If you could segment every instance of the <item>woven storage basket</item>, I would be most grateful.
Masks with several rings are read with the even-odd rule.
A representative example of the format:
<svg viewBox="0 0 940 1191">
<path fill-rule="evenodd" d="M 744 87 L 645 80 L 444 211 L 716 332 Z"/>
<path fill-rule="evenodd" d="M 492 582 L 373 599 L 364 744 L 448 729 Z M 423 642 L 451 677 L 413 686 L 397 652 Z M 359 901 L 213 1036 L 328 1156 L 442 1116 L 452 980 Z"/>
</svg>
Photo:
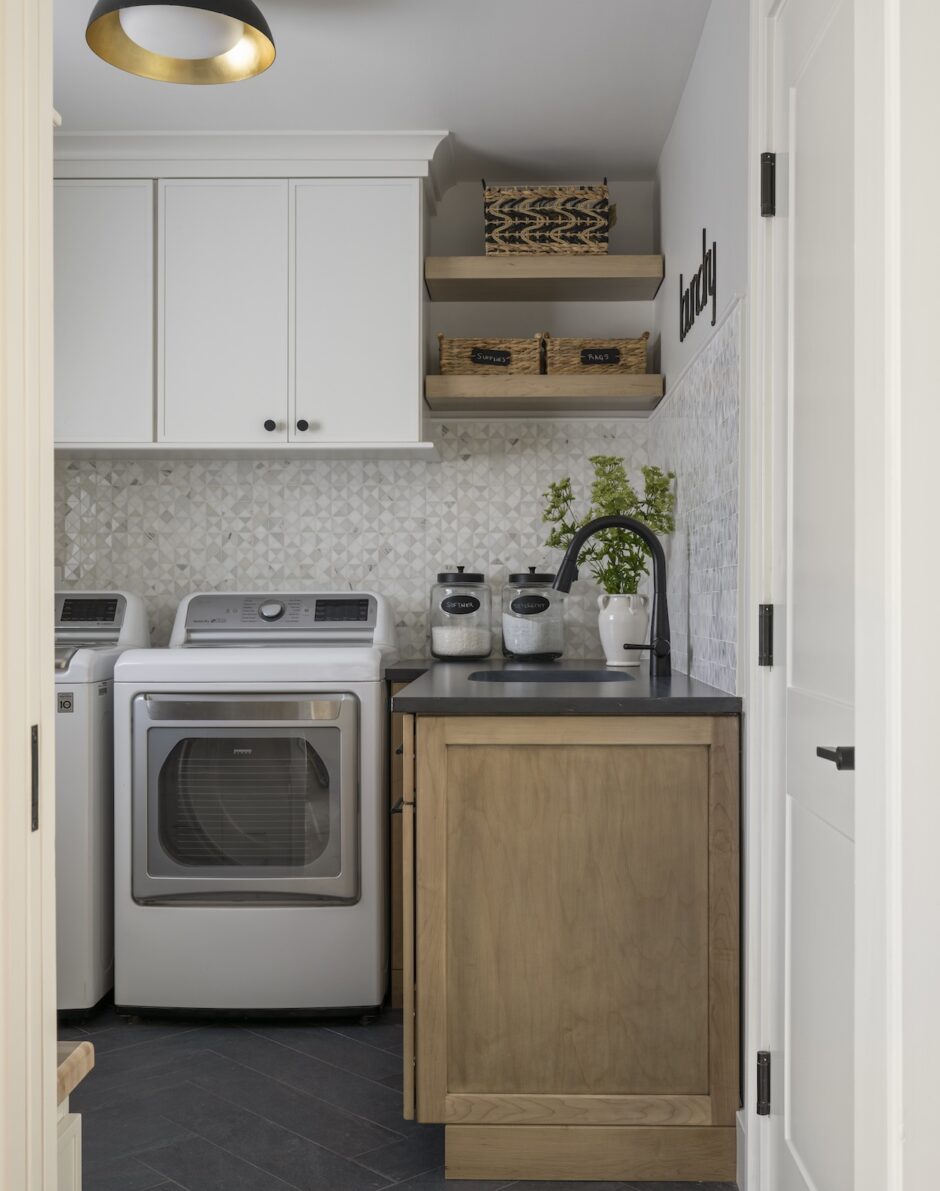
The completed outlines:
<svg viewBox="0 0 940 1191">
<path fill-rule="evenodd" d="M 531 338 L 523 339 L 514 338 L 508 339 L 447 338 L 442 334 L 438 334 L 440 373 L 457 375 L 480 374 L 500 375 L 515 374 L 538 375 L 541 370 L 541 356 L 543 335 L 540 333 Z"/>
<path fill-rule="evenodd" d="M 647 346 L 650 332 L 645 332 L 639 339 L 615 338 L 609 339 L 559 338 L 545 337 L 545 350 L 547 370 L 549 374 L 647 373 Z"/>
<path fill-rule="evenodd" d="M 502 254 L 607 254 L 609 231 L 615 220 L 615 208 L 610 205 L 607 182 L 597 185 L 518 185 L 484 186 L 485 251 L 487 255 Z"/>
</svg>

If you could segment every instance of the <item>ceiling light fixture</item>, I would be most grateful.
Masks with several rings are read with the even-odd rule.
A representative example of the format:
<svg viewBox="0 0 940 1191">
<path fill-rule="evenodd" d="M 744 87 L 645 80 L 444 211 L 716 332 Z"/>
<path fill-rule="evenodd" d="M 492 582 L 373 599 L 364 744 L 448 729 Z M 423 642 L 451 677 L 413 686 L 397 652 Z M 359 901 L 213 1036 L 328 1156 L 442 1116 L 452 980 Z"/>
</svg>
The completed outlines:
<svg viewBox="0 0 940 1191">
<path fill-rule="evenodd" d="M 160 4 L 143 0 L 97 0 L 85 33 L 88 46 L 103 60 L 130 73 L 163 82 L 206 84 L 232 82 L 259 75 L 273 63 L 276 51 L 268 23 L 252 0 L 169 0 Z"/>
</svg>

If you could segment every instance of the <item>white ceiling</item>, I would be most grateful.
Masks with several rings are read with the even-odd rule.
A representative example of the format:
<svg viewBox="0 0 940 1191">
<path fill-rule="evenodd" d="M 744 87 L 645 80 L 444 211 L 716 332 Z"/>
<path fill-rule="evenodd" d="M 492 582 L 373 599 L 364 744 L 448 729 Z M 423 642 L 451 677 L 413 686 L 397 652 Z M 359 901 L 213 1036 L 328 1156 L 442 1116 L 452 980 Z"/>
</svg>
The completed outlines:
<svg viewBox="0 0 940 1191">
<path fill-rule="evenodd" d="M 389 130 L 446 129 L 454 133 L 458 176 L 465 179 L 651 178 L 693 60 L 710 0 L 258 0 L 276 39 L 278 57 L 271 69 L 257 79 L 224 86 L 173 86 L 132 77 L 103 63 L 85 46 L 84 29 L 94 0 L 55 0 L 55 102 L 67 131 Z"/>
</svg>

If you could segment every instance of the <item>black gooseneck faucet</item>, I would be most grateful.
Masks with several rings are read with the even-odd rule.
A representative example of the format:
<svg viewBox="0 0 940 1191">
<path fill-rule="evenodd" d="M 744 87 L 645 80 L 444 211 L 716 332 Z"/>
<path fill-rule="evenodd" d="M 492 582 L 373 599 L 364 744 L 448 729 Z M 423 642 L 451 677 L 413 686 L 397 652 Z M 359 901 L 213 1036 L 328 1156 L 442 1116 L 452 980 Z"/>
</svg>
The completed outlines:
<svg viewBox="0 0 940 1191">
<path fill-rule="evenodd" d="M 666 563 L 664 550 L 658 537 L 648 526 L 638 520 L 622 515 L 611 515 L 592 520 L 579 529 L 570 542 L 554 580 L 552 588 L 567 594 L 578 574 L 577 561 L 581 550 L 587 541 L 600 531 L 613 528 L 628 530 L 642 539 L 650 549 L 653 562 L 653 585 L 654 589 L 650 628 L 650 679 L 671 677 L 670 632 L 666 583 Z M 631 642 L 630 648 L 648 648 Z"/>
</svg>

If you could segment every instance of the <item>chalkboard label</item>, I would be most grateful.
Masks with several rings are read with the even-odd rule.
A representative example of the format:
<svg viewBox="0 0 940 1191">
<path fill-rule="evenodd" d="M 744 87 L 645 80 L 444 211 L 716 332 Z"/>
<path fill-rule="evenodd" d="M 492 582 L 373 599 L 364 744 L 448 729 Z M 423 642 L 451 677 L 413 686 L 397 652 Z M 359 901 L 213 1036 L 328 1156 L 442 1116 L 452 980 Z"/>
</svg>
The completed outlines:
<svg viewBox="0 0 940 1191">
<path fill-rule="evenodd" d="M 478 611 L 481 605 L 480 600 L 472 595 L 455 596 L 444 597 L 440 605 L 442 611 L 452 615 L 466 615 Z"/>
<path fill-rule="evenodd" d="M 471 351 L 471 360 L 473 364 L 507 367 L 511 364 L 512 354 L 510 350 L 474 347 Z"/>
<path fill-rule="evenodd" d="M 580 355 L 582 365 L 615 365 L 621 362 L 621 353 L 619 348 L 590 348 L 582 349 Z"/>
<path fill-rule="evenodd" d="M 514 598 L 510 604 L 510 608 L 515 614 L 529 616 L 536 615 L 548 610 L 551 605 L 549 598 L 539 595 L 525 595 Z"/>
</svg>

